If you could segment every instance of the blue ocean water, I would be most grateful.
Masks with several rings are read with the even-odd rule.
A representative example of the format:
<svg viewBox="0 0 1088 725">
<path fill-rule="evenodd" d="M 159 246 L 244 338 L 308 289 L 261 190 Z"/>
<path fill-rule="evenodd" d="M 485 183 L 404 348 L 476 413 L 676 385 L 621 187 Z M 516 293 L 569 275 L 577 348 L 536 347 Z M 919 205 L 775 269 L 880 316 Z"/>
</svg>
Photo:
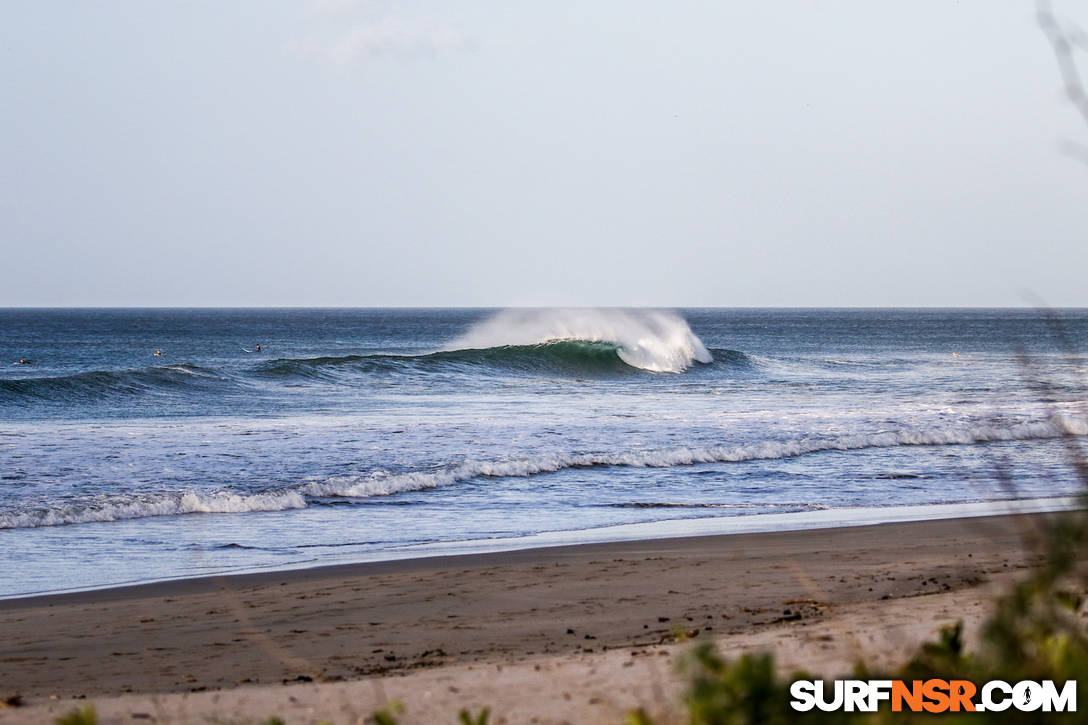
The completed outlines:
<svg viewBox="0 0 1088 725">
<path fill-rule="evenodd" d="M 1088 310 L 1061 310 L 1052 314 L 1028 310 L 435 310 L 279 309 L 0 310 L 0 596 L 239 570 L 378 558 L 418 544 L 508 537 L 667 519 L 1056 496 L 1077 492 L 1077 479 L 1067 464 L 1065 432 L 1084 436 L 1085 371 L 1077 358 L 1088 346 Z"/>
</svg>

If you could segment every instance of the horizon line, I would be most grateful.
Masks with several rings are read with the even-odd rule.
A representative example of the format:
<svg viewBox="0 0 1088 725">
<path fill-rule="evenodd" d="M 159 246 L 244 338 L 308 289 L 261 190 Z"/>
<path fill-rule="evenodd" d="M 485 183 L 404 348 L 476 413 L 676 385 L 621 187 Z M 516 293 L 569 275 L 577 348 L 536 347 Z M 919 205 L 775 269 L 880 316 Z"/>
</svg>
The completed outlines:
<svg viewBox="0 0 1088 725">
<path fill-rule="evenodd" d="M 0 311 L 124 310 L 457 310 L 552 309 L 614 309 L 729 310 L 1088 310 L 1088 306 L 1071 306 L 1025 305 L 781 305 L 447 305 L 363 305 L 349 306 L 327 305 L 36 305 L 0 306 Z"/>
</svg>

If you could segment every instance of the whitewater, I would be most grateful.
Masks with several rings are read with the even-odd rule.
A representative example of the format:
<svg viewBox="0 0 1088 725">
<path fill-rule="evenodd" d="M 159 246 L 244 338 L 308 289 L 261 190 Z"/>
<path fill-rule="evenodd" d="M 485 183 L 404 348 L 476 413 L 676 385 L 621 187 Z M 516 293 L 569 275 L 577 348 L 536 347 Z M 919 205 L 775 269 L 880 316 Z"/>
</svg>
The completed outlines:
<svg viewBox="0 0 1088 725">
<path fill-rule="evenodd" d="M 1081 352 L 1088 342 L 1088 313 L 1060 310 L 1066 344 L 1058 342 L 1047 316 L 1024 310 L 649 310 L 573 308 L 493 310 L 0 310 L 0 565 L 0 595 L 256 569 L 382 558 L 465 541 L 496 541 L 580 531 L 580 540 L 608 527 L 669 521 L 670 532 L 698 519 L 827 511 L 1064 497 L 1078 490 L 1066 454 L 1087 437 Z"/>
<path fill-rule="evenodd" d="M 450 343 L 446 350 L 480 350 L 509 347 L 538 346 L 561 342 L 603 343 L 613 345 L 617 356 L 632 367 L 654 372 L 682 372 L 696 362 L 706 364 L 713 362 L 713 357 L 682 317 L 675 313 L 662 311 L 631 311 L 619 309 L 538 309 L 534 310 L 506 310 L 474 326 L 469 332 Z"/>
</svg>

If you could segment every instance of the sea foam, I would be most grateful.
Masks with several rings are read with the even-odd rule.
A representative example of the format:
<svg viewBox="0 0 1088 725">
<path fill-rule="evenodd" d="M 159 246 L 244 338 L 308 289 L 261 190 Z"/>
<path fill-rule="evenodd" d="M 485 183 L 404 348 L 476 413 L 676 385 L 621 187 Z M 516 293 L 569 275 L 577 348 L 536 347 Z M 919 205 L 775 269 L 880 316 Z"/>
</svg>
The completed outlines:
<svg viewBox="0 0 1088 725">
<path fill-rule="evenodd" d="M 376 471 L 356 476 L 339 476 L 278 490 L 244 495 L 224 492 L 145 496 L 132 500 L 96 501 L 82 505 L 74 503 L 54 508 L 0 513 L 0 529 L 50 526 L 199 513 L 241 513 L 306 508 L 310 498 L 365 498 L 432 489 L 480 478 L 527 477 L 575 468 L 608 467 L 663 468 L 702 464 L 781 459 L 828 451 L 844 451 L 903 446 L 963 445 L 1018 440 L 1039 440 L 1088 435 L 1088 422 L 1064 416 L 1055 416 L 1048 420 L 1005 426 L 979 426 L 887 431 L 838 436 L 769 440 L 733 445 L 571 454 L 561 453 L 541 453 L 530 457 L 500 461 L 468 461 L 438 470 L 393 473 Z"/>
<path fill-rule="evenodd" d="M 305 485 L 302 489 L 308 495 L 322 497 L 369 497 L 430 489 L 484 477 L 525 477 L 573 468 L 610 467 L 664 468 L 712 463 L 723 463 L 791 458 L 826 451 L 843 451 L 902 446 L 958 445 L 1019 440 L 1045 440 L 1069 435 L 1088 436 L 1088 425 L 1084 421 L 1056 416 L 1052 420 L 1026 423 L 1010 426 L 981 426 L 943 429 L 905 430 L 838 436 L 759 441 L 735 446 L 682 447 L 660 450 L 574 454 L 544 453 L 528 458 L 503 461 L 472 461 L 437 471 L 397 473 L 375 472 L 360 476 L 341 476 Z"/>
<path fill-rule="evenodd" d="M 37 527 L 113 521 L 160 516 L 170 516 L 197 513 L 241 513 L 305 508 L 307 504 L 302 495 L 295 491 L 283 491 L 243 495 L 223 492 L 146 495 L 133 500 L 98 501 L 86 504 L 71 504 L 49 509 L 37 509 L 29 511 L 0 513 L 0 529 Z"/>
</svg>

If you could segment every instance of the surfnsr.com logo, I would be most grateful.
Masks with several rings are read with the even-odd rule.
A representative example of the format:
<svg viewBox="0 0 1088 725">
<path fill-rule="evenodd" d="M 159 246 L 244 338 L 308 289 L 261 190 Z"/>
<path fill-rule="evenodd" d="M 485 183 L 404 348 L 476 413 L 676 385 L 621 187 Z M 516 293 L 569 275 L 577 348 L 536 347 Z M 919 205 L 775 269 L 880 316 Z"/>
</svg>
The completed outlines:
<svg viewBox="0 0 1088 725">
<path fill-rule="evenodd" d="M 824 711 L 875 712 L 883 702 L 889 702 L 891 712 L 972 712 L 1016 710 L 1027 712 L 1076 712 L 1076 680 L 1067 681 L 1059 688 L 1052 680 L 1009 682 L 993 680 L 979 686 L 967 680 L 835 680 L 832 687 L 826 687 L 823 681 L 797 680 L 790 686 L 791 706 L 795 711 L 806 712 L 816 708 Z"/>
</svg>

